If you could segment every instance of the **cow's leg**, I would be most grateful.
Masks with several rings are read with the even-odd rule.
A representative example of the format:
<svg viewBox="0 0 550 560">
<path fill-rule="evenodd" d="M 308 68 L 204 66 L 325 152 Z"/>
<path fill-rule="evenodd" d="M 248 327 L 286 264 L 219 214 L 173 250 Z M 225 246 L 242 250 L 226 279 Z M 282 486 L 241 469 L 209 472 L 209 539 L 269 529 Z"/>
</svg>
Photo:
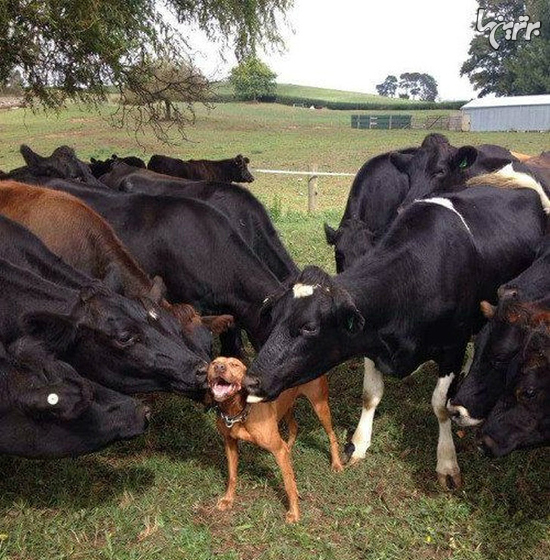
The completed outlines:
<svg viewBox="0 0 550 560">
<path fill-rule="evenodd" d="M 358 425 L 350 442 L 345 446 L 344 453 L 348 460 L 348 464 L 353 464 L 364 458 L 367 450 L 371 443 L 373 420 L 375 411 L 383 395 L 384 385 L 382 374 L 376 369 L 373 361 L 365 357 L 365 363 L 363 387 L 363 406 L 360 419 Z"/>
<path fill-rule="evenodd" d="M 439 434 L 437 450 L 437 465 L 436 470 L 439 482 L 444 488 L 449 489 L 461 487 L 461 477 L 456 455 L 452 434 L 450 415 L 446 407 L 447 395 L 450 386 L 455 376 L 452 372 L 439 378 L 432 396 L 432 406 L 439 424 Z"/>
</svg>

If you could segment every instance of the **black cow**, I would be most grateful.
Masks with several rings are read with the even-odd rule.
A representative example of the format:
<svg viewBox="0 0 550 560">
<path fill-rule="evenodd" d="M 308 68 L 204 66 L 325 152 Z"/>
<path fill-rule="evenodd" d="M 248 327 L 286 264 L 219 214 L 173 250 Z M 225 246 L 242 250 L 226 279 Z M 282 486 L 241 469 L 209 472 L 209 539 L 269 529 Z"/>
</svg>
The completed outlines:
<svg viewBox="0 0 550 560">
<path fill-rule="evenodd" d="M 238 326 L 246 331 L 252 344 L 258 348 L 267 337 L 270 325 L 260 320 L 260 309 L 266 296 L 279 288 L 281 284 L 224 215 L 208 204 L 192 198 L 142 195 L 121 195 L 66 181 L 54 179 L 45 181 L 48 187 L 68 192 L 82 199 L 108 221 L 135 258 L 148 273 L 157 275 L 154 271 L 163 271 L 169 301 L 187 301 L 204 314 L 230 313 L 236 318 Z M 226 349 L 228 355 L 236 349 Z"/>
<path fill-rule="evenodd" d="M 50 350 L 71 364 L 83 375 L 107 386 L 125 393 L 170 390 L 198 397 L 200 379 L 196 376 L 204 374 L 208 356 L 200 356 L 183 343 L 179 325 L 174 318 L 152 303 L 148 307 L 113 293 L 102 283 L 74 270 L 46 249 L 40 241 L 23 227 L 0 216 L 0 274 L 3 296 L 0 302 L 0 337 L 9 342 L 28 332 L 43 341 Z"/>
<path fill-rule="evenodd" d="M 94 158 L 90 158 L 90 163 L 89 167 L 91 172 L 95 178 L 99 178 L 103 175 L 108 173 L 113 169 L 113 165 L 120 162 L 133 167 L 145 169 L 147 164 L 141 159 L 134 156 L 128 156 L 120 158 L 116 154 L 112 154 L 112 156 L 105 160 L 98 160 Z M 70 177 L 61 177 L 64 178 L 70 179 Z"/>
<path fill-rule="evenodd" d="M 193 180 L 201 180 L 225 182 L 248 183 L 253 182 L 254 178 L 247 166 L 250 162 L 249 158 L 239 155 L 231 159 L 219 160 L 189 160 L 185 161 L 180 159 L 161 155 L 153 155 L 147 164 L 147 168 L 153 171 L 176 177 Z"/>
<path fill-rule="evenodd" d="M 353 182 L 348 198 L 345 210 L 338 229 L 334 230 L 326 223 L 324 227 L 327 243 L 334 246 L 337 273 L 350 266 L 376 243 L 387 230 L 396 217 L 398 208 L 409 190 L 408 176 L 397 168 L 391 161 L 392 153 L 387 153 L 375 157 L 365 163 L 358 172 Z M 416 148 L 409 148 L 398 152 L 404 160 L 412 158 Z"/>
<path fill-rule="evenodd" d="M 408 176 L 409 184 L 409 190 L 402 202 L 402 208 L 415 200 L 440 193 L 447 193 L 465 188 L 468 179 L 480 175 L 494 172 L 513 162 L 519 162 L 509 151 L 499 146 L 491 145 L 453 147 L 443 135 L 428 135 L 412 157 L 396 153 L 392 154 L 391 161 L 400 171 Z"/>
<path fill-rule="evenodd" d="M 538 318 L 540 326 L 530 330 L 517 361 L 511 363 L 503 396 L 498 401 L 483 426 L 481 433 L 483 447 L 490 455 L 503 456 L 516 449 L 550 444 L 550 338 L 548 330 L 550 323 L 550 308 L 546 308 Z"/>
<path fill-rule="evenodd" d="M 98 450 L 116 440 L 130 438 L 141 434 L 146 427 L 149 413 L 147 408 L 135 400 L 80 377 L 70 365 L 57 359 L 49 353 L 37 342 L 28 338 L 19 338 L 7 350 L 0 342 L 0 453 L 17 455 L 32 458 L 73 456 Z"/>
<path fill-rule="evenodd" d="M 478 301 L 494 297 L 498 286 L 527 267 L 533 259 L 536 246 L 543 234 L 546 219 L 538 195 L 526 189 L 506 191 L 488 187 L 478 187 L 448 196 L 444 201 L 418 201 L 403 212 L 377 246 L 354 265 L 339 275 L 331 277 L 316 267 L 306 268 L 292 286 L 268 300 L 265 311 L 273 322 L 272 333 L 250 368 L 250 374 L 260 380 L 259 388 L 250 388 L 252 401 L 263 398 L 272 399 L 285 389 L 311 380 L 338 364 L 354 356 L 368 356 L 381 372 L 406 376 L 427 360 L 434 359 L 440 367 L 440 377 L 431 402 L 440 423 L 437 472 L 443 484 L 450 476 L 456 485 L 460 480 L 446 405 L 446 395 L 456 373 L 460 372 L 465 348 L 470 336 L 483 324 Z M 374 410 L 382 395 L 383 385 L 381 373 L 375 369 L 365 370 L 364 410 L 353 441 L 353 459 L 362 458 L 369 444 Z"/>
<path fill-rule="evenodd" d="M 151 171 L 138 169 L 122 164 L 117 164 L 110 173 L 100 178 L 106 185 L 118 191 L 156 195 L 184 196 L 198 199 L 206 202 L 227 216 L 233 226 L 281 282 L 297 272 L 297 268 L 280 239 L 263 205 L 250 191 L 238 185 L 209 181 L 189 181 L 170 178 Z"/>
<path fill-rule="evenodd" d="M 456 422 L 463 426 L 477 425 L 484 421 L 506 389 L 506 376 L 512 362 L 517 356 L 525 342 L 526 336 L 525 328 L 520 320 L 523 314 L 522 305 L 529 302 L 544 306 L 550 295 L 550 236 L 547 235 L 539 245 L 535 261 L 521 274 L 499 288 L 499 304 L 495 308 L 485 301 L 482 305 L 482 309 L 489 321 L 476 338 L 474 357 L 469 373 L 461 384 L 456 394 L 450 402 L 448 408 Z"/>
</svg>

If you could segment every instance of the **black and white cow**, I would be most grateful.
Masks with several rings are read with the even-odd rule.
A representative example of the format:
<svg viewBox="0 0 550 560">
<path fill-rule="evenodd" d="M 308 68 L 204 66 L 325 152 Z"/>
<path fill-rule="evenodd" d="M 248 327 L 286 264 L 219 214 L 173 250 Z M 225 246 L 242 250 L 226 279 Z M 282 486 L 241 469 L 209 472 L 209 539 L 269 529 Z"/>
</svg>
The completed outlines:
<svg viewBox="0 0 550 560">
<path fill-rule="evenodd" d="M 431 403 L 440 424 L 437 472 L 441 484 L 460 484 L 460 473 L 452 440 L 450 418 L 446 405 L 449 388 L 462 365 L 465 347 L 472 333 L 478 330 L 483 321 L 479 308 L 479 301 L 495 297 L 498 286 L 526 268 L 533 259 L 536 246 L 544 232 L 546 219 L 539 196 L 529 190 L 501 190 L 489 187 L 477 187 L 441 198 L 417 201 L 399 216 L 387 234 L 373 250 L 351 267 L 333 278 L 315 266 L 306 268 L 294 284 L 267 300 L 265 312 L 274 324 L 271 333 L 250 369 L 250 374 L 259 379 L 260 385 L 250 390 L 249 400 L 274 399 L 284 389 L 311 380 L 353 356 L 368 356 L 365 373 L 362 415 L 349 450 L 353 461 L 363 458 L 371 440 L 373 414 L 383 392 L 382 372 L 406 376 L 427 360 L 435 360 L 439 366 L 440 376 Z"/>
</svg>

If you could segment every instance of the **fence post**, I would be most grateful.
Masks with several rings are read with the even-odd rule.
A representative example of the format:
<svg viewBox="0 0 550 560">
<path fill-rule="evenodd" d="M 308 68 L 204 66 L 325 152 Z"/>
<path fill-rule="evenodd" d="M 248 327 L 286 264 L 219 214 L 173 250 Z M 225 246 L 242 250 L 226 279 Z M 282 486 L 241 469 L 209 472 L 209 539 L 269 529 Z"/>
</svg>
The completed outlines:
<svg viewBox="0 0 550 560">
<path fill-rule="evenodd" d="M 313 173 L 318 172 L 317 164 L 314 164 L 309 168 L 312 173 L 308 180 L 308 213 L 311 214 L 315 212 L 317 207 L 317 199 L 318 193 L 317 188 L 318 176 Z"/>
</svg>

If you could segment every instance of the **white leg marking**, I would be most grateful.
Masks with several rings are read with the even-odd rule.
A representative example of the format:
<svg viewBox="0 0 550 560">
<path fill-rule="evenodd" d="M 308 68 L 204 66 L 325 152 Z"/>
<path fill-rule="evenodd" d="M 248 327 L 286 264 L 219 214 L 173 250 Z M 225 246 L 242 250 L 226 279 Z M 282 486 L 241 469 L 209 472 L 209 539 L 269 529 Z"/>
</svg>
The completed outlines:
<svg viewBox="0 0 550 560">
<path fill-rule="evenodd" d="M 439 435 L 437 451 L 437 465 L 436 470 L 440 483 L 447 488 L 447 475 L 452 478 L 456 486 L 460 486 L 460 471 L 457 460 L 455 448 L 452 436 L 451 423 L 446 405 L 448 389 L 455 375 L 452 373 L 444 377 L 439 378 L 432 396 L 432 406 L 439 423 Z"/>
<path fill-rule="evenodd" d="M 363 389 L 363 406 L 360 419 L 358 425 L 352 438 L 352 442 L 355 447 L 351 460 L 364 459 L 367 450 L 371 443 L 374 413 L 383 395 L 384 388 L 383 375 L 376 369 L 372 360 L 365 358 Z"/>
</svg>

